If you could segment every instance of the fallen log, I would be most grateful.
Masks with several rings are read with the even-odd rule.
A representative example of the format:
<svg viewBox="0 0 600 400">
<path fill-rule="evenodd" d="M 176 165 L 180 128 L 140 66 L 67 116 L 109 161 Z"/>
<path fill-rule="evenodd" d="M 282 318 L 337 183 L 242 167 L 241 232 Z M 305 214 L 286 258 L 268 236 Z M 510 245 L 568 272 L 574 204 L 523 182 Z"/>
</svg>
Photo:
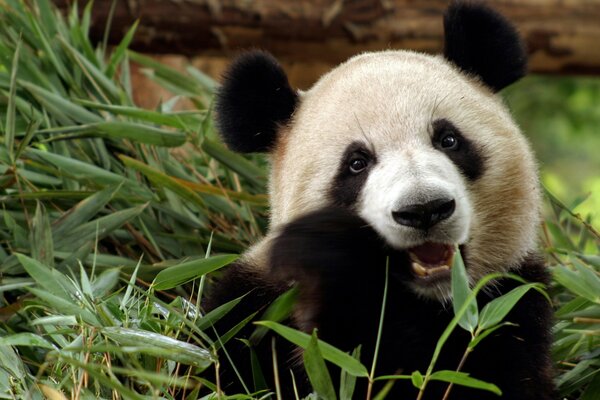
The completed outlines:
<svg viewBox="0 0 600 400">
<path fill-rule="evenodd" d="M 287 61 L 304 63 L 316 60 L 323 63 L 336 64 L 354 54 L 369 50 L 392 48 L 406 48 L 427 52 L 439 52 L 442 46 L 442 24 L 441 15 L 448 2 L 444 0 L 250 0 L 117 0 L 115 6 L 109 37 L 110 43 L 117 43 L 135 20 L 140 19 L 140 24 L 131 48 L 146 52 L 192 55 L 229 56 L 243 48 L 256 47 L 267 49 Z M 516 23 L 527 43 L 531 58 L 530 68 L 534 72 L 565 74 L 600 74 L 600 2 L 588 0 L 489 0 L 491 4 Z M 95 0 L 91 34 L 96 41 L 102 39 L 113 0 Z M 61 8 L 75 0 L 54 0 Z"/>
</svg>

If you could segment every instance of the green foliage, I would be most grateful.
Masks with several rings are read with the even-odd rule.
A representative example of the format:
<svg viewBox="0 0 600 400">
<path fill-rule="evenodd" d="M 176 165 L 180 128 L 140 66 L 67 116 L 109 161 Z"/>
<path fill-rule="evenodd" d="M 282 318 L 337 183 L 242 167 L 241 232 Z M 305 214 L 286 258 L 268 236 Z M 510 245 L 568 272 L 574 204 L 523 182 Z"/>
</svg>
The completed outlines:
<svg viewBox="0 0 600 400">
<path fill-rule="evenodd" d="M 600 228 L 600 196 L 596 195 L 600 192 L 600 158 L 597 153 L 600 146 L 600 136 L 597 128 L 600 124 L 600 77 L 529 76 L 506 89 L 503 93 L 515 118 L 531 141 L 540 162 L 542 181 L 555 194 L 569 203 L 576 200 L 583 193 L 595 193 L 578 206 L 578 210 L 584 215 L 591 214 L 595 216 L 596 229 Z"/>
<path fill-rule="evenodd" d="M 101 46 L 95 49 L 86 37 L 92 10 L 89 5 L 80 13 L 76 5 L 65 19 L 47 0 L 32 2 L 8 0 L 0 12 L 0 201 L 2 208 L 0 223 L 0 308 L 6 311 L 0 323 L 0 398 L 39 398 L 67 393 L 84 398 L 141 398 L 157 395 L 193 394 L 203 384 L 197 374 L 215 362 L 219 351 L 237 331 L 225 332 L 217 344 L 209 338 L 214 324 L 238 303 L 234 301 L 204 315 L 199 306 L 205 275 L 233 261 L 238 256 L 225 254 L 240 251 L 262 234 L 265 224 L 266 198 L 262 160 L 245 160 L 216 143 L 208 108 L 215 85 L 196 70 L 186 75 L 152 64 L 154 74 L 175 89 L 184 87 L 199 111 L 174 112 L 177 99 L 159 105 L 156 111 L 137 109 L 131 98 L 129 67 L 130 57 L 146 63 L 146 59 L 126 50 L 136 25 L 110 54 Z M 177 287 L 173 295 L 161 291 Z"/>
<path fill-rule="evenodd" d="M 318 397 L 328 400 L 337 400 L 334 387 L 327 367 L 321 354 L 316 333 L 316 331 L 314 331 L 307 347 L 305 348 L 303 356 L 305 369 L 314 390 Z"/>
<path fill-rule="evenodd" d="M 557 309 L 555 316 L 557 320 L 554 329 L 553 357 L 560 372 L 557 383 L 561 395 L 569 398 L 586 400 L 597 398 L 600 392 L 600 325 L 600 260 L 598 256 L 600 248 L 600 235 L 589 222 L 589 218 L 583 218 L 553 196 L 547 193 L 552 213 L 548 218 L 544 238 L 555 282 L 552 289 L 553 299 Z"/>
<path fill-rule="evenodd" d="M 368 373 L 366 367 L 350 355 L 324 342 L 319 341 L 320 353 L 325 360 L 329 361 L 338 366 L 353 376 L 367 377 Z M 305 333 L 283 325 L 270 321 L 259 321 L 256 324 L 268 327 L 299 347 L 306 349 L 310 344 L 312 336 Z"/>
<path fill-rule="evenodd" d="M 80 10 L 76 4 L 66 17 L 56 12 L 50 1 L 5 0 L 0 11 L 0 303 L 0 398 L 182 398 L 198 398 L 200 386 L 222 397 L 219 385 L 200 373 L 228 357 L 227 344 L 256 315 L 252 313 L 214 341 L 213 325 L 239 304 L 240 297 L 205 314 L 200 306 L 206 279 L 263 234 L 266 224 L 265 159 L 233 154 L 217 141 L 209 111 L 216 83 L 192 66 L 183 74 L 126 49 L 138 25 L 134 24 L 121 43 L 109 53 L 103 44 L 95 48 L 87 38 L 91 17 L 91 4 Z M 555 279 L 548 292 L 557 309 L 553 355 L 560 373 L 556 380 L 561 394 L 569 399 L 592 400 L 600 394 L 600 279 L 599 236 L 590 217 L 581 215 L 598 197 L 574 199 L 567 207 L 548 193 L 549 214 L 544 230 L 544 245 Z M 339 399 L 351 399 L 356 380 L 388 381 L 383 390 L 372 398 L 383 399 L 395 379 L 409 379 L 424 392 L 429 381 L 436 380 L 498 392 L 492 382 L 480 382 L 459 371 L 435 371 L 435 362 L 449 334 L 458 326 L 470 332 L 473 338 L 464 355 L 477 350 L 477 344 L 496 329 L 502 329 L 504 316 L 529 289 L 540 290 L 537 284 L 525 284 L 480 309 L 474 298 L 485 282 L 469 289 L 463 267 L 457 258 L 453 280 L 455 318 L 440 339 L 428 370 L 395 376 L 374 376 L 375 358 L 371 372 L 358 360 L 359 348 L 351 356 L 311 336 L 279 324 L 289 313 L 296 294 L 293 290 L 281 296 L 262 316 L 251 339 L 259 339 L 270 329 L 306 349 L 304 360 L 317 393 L 326 399 L 338 396 L 325 365 L 337 365 L 342 373 Z M 585 133 L 587 121 L 600 118 L 596 112 L 583 112 L 600 99 L 596 81 L 562 80 L 558 82 L 534 77 L 506 94 L 517 115 L 527 115 L 526 132 L 548 130 L 541 141 L 566 153 L 580 145 L 578 140 L 564 139 L 567 128 L 575 131 L 588 152 L 594 148 Z M 152 110 L 143 110 L 133 104 L 129 61 L 140 63 L 147 75 L 178 96 Z M 531 118 L 535 92 L 556 103 L 555 109 L 544 107 L 539 118 Z M 179 96 L 191 99 L 197 111 L 175 112 Z M 253 358 L 254 387 L 266 388 L 259 364 Z M 565 98 L 570 122 L 558 121 Z M 269 392 L 247 393 L 233 398 L 265 397 Z M 384 292 L 380 319 L 384 321 L 386 296 Z M 543 144 L 539 153 L 546 158 Z"/>
</svg>

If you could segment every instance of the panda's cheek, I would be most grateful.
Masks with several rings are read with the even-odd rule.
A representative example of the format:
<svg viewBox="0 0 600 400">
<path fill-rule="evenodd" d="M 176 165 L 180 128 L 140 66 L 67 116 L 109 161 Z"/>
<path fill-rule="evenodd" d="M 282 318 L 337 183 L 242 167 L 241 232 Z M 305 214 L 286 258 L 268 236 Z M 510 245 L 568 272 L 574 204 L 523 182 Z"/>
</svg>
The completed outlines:
<svg viewBox="0 0 600 400">
<path fill-rule="evenodd" d="M 457 244 L 464 244 L 469 240 L 471 231 L 473 216 L 473 209 L 467 191 L 462 188 L 461 187 L 456 196 L 458 198 L 456 211 L 453 217 L 455 221 L 450 221 L 454 223 L 449 225 L 447 229 L 452 231 L 447 233 L 452 236 Z"/>
</svg>

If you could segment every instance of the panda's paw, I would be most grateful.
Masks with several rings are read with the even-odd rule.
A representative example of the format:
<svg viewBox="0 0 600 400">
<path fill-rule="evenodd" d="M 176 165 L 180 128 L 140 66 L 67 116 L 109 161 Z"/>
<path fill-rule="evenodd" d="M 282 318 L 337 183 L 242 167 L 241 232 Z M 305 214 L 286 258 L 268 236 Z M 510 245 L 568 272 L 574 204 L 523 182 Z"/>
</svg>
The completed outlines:
<svg viewBox="0 0 600 400">
<path fill-rule="evenodd" d="M 284 226 L 273 242 L 269 261 L 271 272 L 284 278 L 313 283 L 317 280 L 321 281 L 328 280 L 341 283 L 345 280 L 353 278 L 354 272 L 371 271 L 379 264 L 385 267 L 385 257 L 383 257 L 383 242 L 374 230 L 361 218 L 346 209 L 335 207 L 328 207 L 302 216 Z"/>
</svg>

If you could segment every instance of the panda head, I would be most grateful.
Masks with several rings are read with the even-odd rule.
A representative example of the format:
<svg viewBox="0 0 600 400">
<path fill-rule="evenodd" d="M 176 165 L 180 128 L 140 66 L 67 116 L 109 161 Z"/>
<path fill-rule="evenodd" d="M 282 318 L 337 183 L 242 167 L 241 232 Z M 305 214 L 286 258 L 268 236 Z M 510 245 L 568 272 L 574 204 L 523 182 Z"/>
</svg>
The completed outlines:
<svg viewBox="0 0 600 400">
<path fill-rule="evenodd" d="M 448 260 L 457 244 L 465 250 L 469 276 L 474 282 L 487 273 L 516 267 L 534 248 L 539 212 L 539 192 L 535 162 L 528 144 L 496 92 L 522 77 L 526 70 L 526 53 L 516 30 L 505 18 L 482 4 L 454 1 L 444 15 L 445 47 L 443 55 L 433 56 L 407 51 L 387 51 L 363 54 L 352 58 L 326 74 L 307 92 L 297 92 L 292 89 L 283 70 L 272 56 L 263 52 L 251 52 L 239 57 L 227 72 L 217 100 L 217 123 L 222 136 L 231 149 L 242 152 L 269 152 L 272 160 L 270 187 L 272 231 L 301 215 L 328 205 L 339 205 L 355 212 L 371 225 L 390 247 L 408 253 L 413 261 L 410 285 L 420 295 L 442 298 L 447 296 L 449 285 Z"/>
</svg>

